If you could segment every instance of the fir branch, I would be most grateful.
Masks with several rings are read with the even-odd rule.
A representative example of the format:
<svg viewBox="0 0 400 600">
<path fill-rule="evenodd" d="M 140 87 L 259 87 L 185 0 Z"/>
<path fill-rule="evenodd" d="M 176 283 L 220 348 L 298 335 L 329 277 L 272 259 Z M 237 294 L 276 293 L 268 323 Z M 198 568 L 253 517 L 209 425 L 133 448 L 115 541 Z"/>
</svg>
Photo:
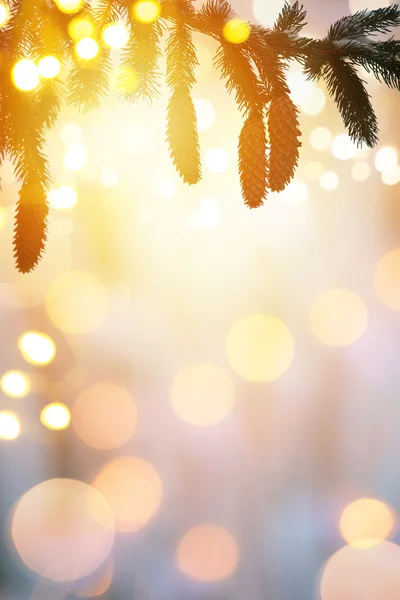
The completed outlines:
<svg viewBox="0 0 400 600">
<path fill-rule="evenodd" d="M 68 91 L 67 102 L 76 106 L 82 110 L 82 112 L 87 112 L 91 109 L 96 108 L 99 104 L 101 97 L 105 96 L 109 87 L 109 81 L 112 65 L 111 61 L 109 56 L 100 55 L 94 59 L 87 65 L 82 62 L 74 62 L 67 80 L 67 85 Z"/>
<path fill-rule="evenodd" d="M 298 35 L 306 24 L 306 12 L 303 6 L 297 1 L 292 5 L 287 2 L 286 1 L 275 23 L 274 28 L 277 31 L 283 32 L 292 35 Z"/>
<path fill-rule="evenodd" d="M 333 40 L 338 40 L 348 38 L 359 38 L 364 36 L 373 35 L 380 33 L 388 33 L 392 28 L 400 25 L 400 6 L 397 4 L 392 4 L 391 6 L 379 8 L 373 11 L 365 10 L 359 11 L 352 15 L 343 17 L 330 27 L 328 34 L 328 39 Z"/>
<path fill-rule="evenodd" d="M 265 124 L 262 111 L 256 110 L 251 112 L 246 119 L 240 134 L 238 151 L 239 155 L 239 170 L 242 192 L 242 196 L 245 204 L 251 208 L 256 208 L 262 205 L 267 194 L 268 169 L 267 150 L 267 141 Z"/>
</svg>

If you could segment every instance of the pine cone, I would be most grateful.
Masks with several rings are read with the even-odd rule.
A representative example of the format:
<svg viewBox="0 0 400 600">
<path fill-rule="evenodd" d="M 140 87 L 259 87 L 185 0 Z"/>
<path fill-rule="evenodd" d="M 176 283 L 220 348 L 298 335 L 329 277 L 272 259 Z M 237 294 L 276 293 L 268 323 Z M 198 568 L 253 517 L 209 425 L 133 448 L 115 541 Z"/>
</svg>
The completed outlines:
<svg viewBox="0 0 400 600">
<path fill-rule="evenodd" d="M 47 217 L 49 211 L 46 198 L 46 193 L 43 187 L 39 183 L 34 184 L 24 183 L 21 188 L 16 212 L 14 234 L 14 256 L 16 260 L 16 266 L 18 270 L 23 273 L 27 273 L 34 269 L 39 261 L 45 246 L 47 227 Z"/>
<path fill-rule="evenodd" d="M 250 113 L 245 122 L 241 131 L 239 139 L 239 168 L 242 191 L 242 194 L 245 204 L 251 208 L 256 208 L 262 205 L 267 193 L 268 164 L 266 151 L 267 147 L 266 130 L 263 116 L 261 111 L 256 110 Z"/>
<path fill-rule="evenodd" d="M 185 182 L 189 184 L 197 184 L 201 177 L 200 152 L 197 125 L 197 118 L 190 92 L 186 86 L 177 86 L 171 97 L 168 105 L 167 138 L 169 144 L 171 157 L 175 166 Z"/>
<path fill-rule="evenodd" d="M 271 101 L 268 117 L 268 125 L 270 141 L 270 165 L 269 184 L 272 191 L 280 192 L 285 188 L 293 177 L 298 164 L 299 154 L 299 147 L 303 144 L 298 140 L 301 135 L 298 120 L 298 113 L 297 109 L 287 94 L 282 96 L 274 96 Z"/>
</svg>

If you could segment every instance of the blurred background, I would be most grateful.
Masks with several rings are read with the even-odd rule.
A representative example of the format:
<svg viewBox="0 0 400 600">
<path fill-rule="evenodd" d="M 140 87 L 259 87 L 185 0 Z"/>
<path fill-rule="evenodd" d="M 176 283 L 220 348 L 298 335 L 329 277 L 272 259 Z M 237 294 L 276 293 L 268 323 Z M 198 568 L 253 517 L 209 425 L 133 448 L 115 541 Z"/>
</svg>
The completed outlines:
<svg viewBox="0 0 400 600">
<path fill-rule="evenodd" d="M 124 105 L 111 94 L 98 109 L 84 116 L 66 106 L 59 123 L 47 136 L 53 179 L 48 249 L 36 272 L 26 276 L 15 271 L 12 255 L 13 217 L 18 190 L 12 164 L 6 160 L 1 167 L 0 263 L 0 504 L 1 510 L 0 599 L 5 600 L 57 600 L 92 597 L 127 600 L 400 600 L 399 462 L 400 244 L 399 96 L 364 73 L 381 126 L 380 145 L 372 150 L 353 146 L 323 85 L 307 82 L 296 63 L 289 65 L 289 83 L 302 116 L 303 144 L 297 177 L 282 194 L 271 194 L 262 209 L 250 210 L 243 206 L 237 169 L 237 141 L 242 119 L 212 65 L 216 44 L 202 35 L 194 36 L 200 63 L 194 95 L 201 133 L 203 181 L 187 188 L 173 171 L 165 141 L 166 88 L 153 107 Z M 360 9 L 389 5 L 381 0 L 305 0 L 309 21 L 304 34 L 320 37 L 337 18 Z M 239 16 L 270 26 L 283 5 L 281 0 L 232 0 Z M 112 51 L 117 65 L 120 51 Z"/>
</svg>

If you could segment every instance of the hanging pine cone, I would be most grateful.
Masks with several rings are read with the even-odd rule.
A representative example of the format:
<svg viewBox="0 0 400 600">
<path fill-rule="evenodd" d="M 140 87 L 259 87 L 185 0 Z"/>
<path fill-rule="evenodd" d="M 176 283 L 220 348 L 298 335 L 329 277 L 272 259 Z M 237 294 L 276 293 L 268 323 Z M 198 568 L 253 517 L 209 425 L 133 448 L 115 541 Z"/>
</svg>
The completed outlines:
<svg viewBox="0 0 400 600">
<path fill-rule="evenodd" d="M 192 98 L 189 89 L 184 85 L 176 87 L 169 101 L 167 114 L 168 118 L 167 123 L 167 139 L 169 144 L 171 157 L 175 166 L 185 182 L 189 184 L 197 184 L 201 177 L 200 153 L 197 126 L 197 118 Z"/>
<path fill-rule="evenodd" d="M 14 253 L 17 269 L 23 273 L 27 273 L 35 268 L 40 259 L 45 246 L 46 239 L 48 208 L 45 191 L 40 183 L 36 184 L 24 183 L 21 188 L 16 212 L 14 234 Z"/>
<path fill-rule="evenodd" d="M 302 145 L 299 139 L 301 132 L 299 128 L 298 115 L 297 109 L 288 95 L 273 96 L 268 115 L 268 125 L 270 141 L 270 165 L 269 184 L 272 191 L 280 192 L 285 188 L 293 177 L 298 164 L 299 154 L 299 147 Z"/>
<path fill-rule="evenodd" d="M 267 146 L 266 130 L 262 112 L 258 110 L 255 110 L 250 113 L 245 122 L 241 131 L 239 139 L 239 168 L 242 191 L 242 196 L 245 204 L 251 208 L 256 208 L 262 205 L 267 193 L 268 165 L 266 150 Z"/>
</svg>

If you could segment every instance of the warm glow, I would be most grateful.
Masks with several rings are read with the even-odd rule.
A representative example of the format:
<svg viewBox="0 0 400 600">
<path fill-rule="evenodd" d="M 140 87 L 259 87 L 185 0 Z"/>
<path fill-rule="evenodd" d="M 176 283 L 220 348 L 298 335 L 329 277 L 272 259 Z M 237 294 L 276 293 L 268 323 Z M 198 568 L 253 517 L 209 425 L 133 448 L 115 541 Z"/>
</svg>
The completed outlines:
<svg viewBox="0 0 400 600">
<path fill-rule="evenodd" d="M 400 311 L 400 248 L 385 254 L 379 262 L 375 274 L 375 286 L 376 292 L 380 299 L 390 308 L 397 311 Z"/>
<path fill-rule="evenodd" d="M 369 177 L 371 173 L 371 171 L 370 167 L 368 163 L 364 161 L 361 161 L 354 164 L 351 171 L 352 177 L 355 181 L 361 182 L 366 181 Z"/>
<path fill-rule="evenodd" d="M 332 134 L 330 130 L 325 127 L 321 126 L 316 128 L 311 132 L 310 137 L 310 143 L 313 148 L 319 151 L 327 150 L 331 146 L 332 140 Z"/>
<path fill-rule="evenodd" d="M 318 340 L 327 345 L 332 346 L 348 346 L 354 343 L 363 335 L 367 328 L 368 322 L 368 316 L 367 309 L 364 302 L 358 295 L 351 291 L 346 289 L 333 289 L 327 291 L 318 297 L 311 309 L 310 314 L 310 324 L 311 330 Z"/>
<path fill-rule="evenodd" d="M 243 43 L 249 39 L 251 32 L 251 27 L 249 23 L 238 18 L 235 18 L 230 20 L 224 25 L 223 30 L 223 36 L 225 39 L 227 41 L 234 44 L 239 44 Z"/>
<path fill-rule="evenodd" d="M 400 165 L 396 164 L 396 166 L 390 170 L 389 171 L 385 171 L 381 173 L 382 178 L 382 182 L 386 185 L 392 186 L 397 185 L 400 181 Z"/>
<path fill-rule="evenodd" d="M 123 23 L 114 23 L 105 27 L 103 31 L 103 37 L 104 41 L 110 48 L 115 49 L 119 49 L 123 47 L 127 44 L 129 37 L 128 31 L 126 27 Z"/>
<path fill-rule="evenodd" d="M 27 395 L 29 391 L 30 387 L 30 383 L 29 379 L 27 375 L 19 371 L 8 371 L 2 376 L 1 381 L 1 388 L 5 394 L 11 397 L 23 397 Z"/>
<path fill-rule="evenodd" d="M 157 20 L 161 13 L 161 7 L 160 3 L 155 0 L 140 0 L 132 5 L 132 14 L 135 19 L 140 22 L 145 23 L 152 23 Z"/>
<path fill-rule="evenodd" d="M 243 378 L 255 382 L 274 381 L 283 375 L 291 365 L 294 354 L 294 340 L 289 330 L 281 320 L 274 316 L 262 314 L 254 314 L 245 317 L 238 321 L 231 330 L 226 341 L 226 353 L 232 368 Z"/>
<path fill-rule="evenodd" d="M 376 170 L 382 173 L 392 171 L 396 166 L 398 162 L 398 153 L 395 147 L 389 146 L 385 146 L 378 150 L 375 156 L 375 166 Z"/>
<path fill-rule="evenodd" d="M 134 92 L 138 85 L 139 81 L 139 76 L 134 70 L 127 67 L 120 67 L 117 71 L 113 86 L 119 93 L 124 94 L 130 94 Z"/>
<path fill-rule="evenodd" d="M 61 66 L 59 60 L 55 57 L 50 55 L 42 58 L 39 62 L 37 68 L 39 73 L 43 78 L 50 79 L 55 78 L 60 72 Z"/>
<path fill-rule="evenodd" d="M 143 528 L 157 512 L 160 506 L 162 497 L 162 483 L 158 474 L 152 465 L 143 459 L 129 456 L 116 459 L 106 464 L 95 479 L 93 484 L 107 500 L 113 512 L 117 531 L 124 532 L 133 532 Z"/>
<path fill-rule="evenodd" d="M 90 60 L 96 57 L 99 51 L 99 45 L 94 39 L 90 37 L 86 37 L 81 39 L 76 43 L 75 50 L 79 58 L 86 60 Z"/>
<path fill-rule="evenodd" d="M 213 124 L 215 120 L 215 109 L 213 104 L 209 100 L 201 98 L 194 98 L 194 105 L 196 113 L 198 127 L 199 131 L 204 131 L 210 128 Z"/>
<path fill-rule="evenodd" d="M 66 146 L 70 146 L 74 144 L 79 145 L 83 140 L 83 132 L 80 126 L 74 122 L 70 122 L 65 124 L 62 128 L 60 132 L 60 139 Z"/>
<path fill-rule="evenodd" d="M 61 403 L 51 403 L 44 407 L 41 412 L 40 419 L 43 425 L 51 429 L 57 430 L 61 430 L 65 429 L 69 426 L 71 419 L 70 411 L 67 406 Z"/>
<path fill-rule="evenodd" d="M 221 148 L 213 148 L 206 152 L 204 161 L 206 166 L 211 172 L 216 173 L 222 173 L 228 170 L 230 163 L 229 155 L 226 151 Z"/>
<path fill-rule="evenodd" d="M 191 365 L 180 371 L 174 380 L 170 392 L 172 405 L 176 413 L 184 420 L 194 425 L 203 426 L 214 425 L 223 419 L 232 409 L 234 402 L 234 385 L 223 370 L 217 366 L 199 363 Z"/>
<path fill-rule="evenodd" d="M 179 543 L 176 553 L 176 558 L 179 569 L 187 576 L 196 580 L 203 582 L 216 582 L 226 579 L 234 573 L 237 567 L 239 559 L 239 549 L 237 543 L 231 534 L 225 529 L 216 525 L 199 525 L 186 533 Z"/>
<path fill-rule="evenodd" d="M 68 32 L 70 37 L 76 42 L 84 38 L 90 38 L 94 31 L 94 27 L 91 21 L 86 18 L 82 17 L 74 17 L 68 25 Z"/>
<path fill-rule="evenodd" d="M 72 187 L 68 186 L 62 186 L 62 187 L 51 190 L 48 195 L 48 201 L 51 207 L 58 210 L 69 210 L 73 208 L 77 201 L 77 196 L 76 192 Z"/>
<path fill-rule="evenodd" d="M 125 443 L 134 435 L 137 423 L 137 407 L 129 392 L 121 387 L 109 382 L 101 382 L 90 386 L 82 391 L 75 402 L 72 409 L 72 421 L 74 429 L 79 438 L 89 446 L 98 449 L 116 449 Z"/>
<path fill-rule="evenodd" d="M 346 506 L 342 513 L 340 520 L 340 531 L 342 536 L 346 542 L 360 548 L 369 548 L 379 543 L 387 538 L 393 530 L 394 520 L 392 512 L 386 504 L 377 500 L 368 498 L 362 498 Z"/>
<path fill-rule="evenodd" d="M 338 176 L 335 172 L 331 171 L 324 172 L 321 176 L 319 181 L 322 188 L 323 189 L 327 191 L 333 191 L 337 188 L 339 184 L 339 180 Z"/>
<path fill-rule="evenodd" d="M 310 161 L 310 162 L 306 164 L 304 171 L 305 176 L 309 179 L 315 181 L 319 179 L 324 172 L 324 167 L 320 162 L 316 161 Z"/>
<path fill-rule="evenodd" d="M 54 342 L 47 334 L 36 332 L 28 332 L 23 334 L 19 340 L 18 345 L 20 350 L 27 361 L 33 364 L 46 365 L 53 361 L 56 353 L 56 347 Z"/>
<path fill-rule="evenodd" d="M 90 577 L 89 581 L 85 581 L 85 583 L 79 585 L 78 589 L 74 589 L 74 596 L 81 598 L 91 598 L 101 596 L 107 592 L 112 582 L 114 572 L 112 560 L 109 560 L 104 567 L 100 568 L 100 572 L 96 573 Z"/>
<path fill-rule="evenodd" d="M 119 178 L 118 172 L 113 168 L 111 167 L 106 167 L 101 170 L 100 178 L 100 182 L 104 187 L 109 188 L 115 187 L 118 184 Z"/>
<path fill-rule="evenodd" d="M 293 180 L 286 187 L 283 191 L 279 193 L 279 201 L 286 200 L 288 204 L 293 205 L 299 204 L 307 200 L 309 194 L 309 190 L 307 184 L 299 180 Z"/>
<path fill-rule="evenodd" d="M 321 580 L 321 600 L 398 600 L 400 585 L 400 546 L 384 541 L 370 548 L 360 548 L 350 545 L 343 547 L 331 557 L 324 568 Z"/>
<path fill-rule="evenodd" d="M 66 168 L 72 171 L 78 171 L 82 169 L 85 165 L 87 160 L 87 148 L 82 144 L 74 143 L 67 147 L 64 156 L 64 164 Z"/>
<path fill-rule="evenodd" d="M 295 72 L 289 72 L 287 79 L 287 82 L 290 89 L 291 98 L 295 104 L 301 107 L 306 105 L 312 98 L 317 88 L 314 82 L 309 80 L 305 74 L 301 71 L 297 71 Z"/>
<path fill-rule="evenodd" d="M 38 86 L 39 82 L 39 73 L 36 65 L 33 60 L 27 59 L 23 59 L 15 64 L 12 70 L 12 79 L 15 86 L 19 89 L 23 91 L 30 91 L 34 89 Z"/>
<path fill-rule="evenodd" d="M 378 8 L 387 7 L 393 4 L 392 0 L 349 0 L 349 4 L 350 12 L 354 14 L 359 11 L 367 9 L 370 11 L 378 9 Z"/>
<path fill-rule="evenodd" d="M 84 6 L 86 0 L 53 0 L 59 9 L 61 11 L 67 14 L 73 14 L 81 10 Z"/>
<path fill-rule="evenodd" d="M 84 334 L 97 328 L 104 320 L 108 311 L 108 292 L 104 285 L 93 274 L 77 271 L 73 271 L 62 275 L 53 281 L 47 293 L 45 302 L 47 314 L 51 321 L 64 333 L 75 334 Z"/>
<path fill-rule="evenodd" d="M 7 440 L 14 440 L 19 436 L 20 432 L 20 425 L 18 417 L 10 411 L 0 411 L 0 439 Z"/>
<path fill-rule="evenodd" d="M 352 141 L 350 137 L 346 134 L 341 134 L 336 137 L 333 141 L 332 146 L 332 154 L 338 159 L 344 161 L 348 160 L 354 157 L 357 153 L 357 147 L 356 143 Z"/>
<path fill-rule="evenodd" d="M 325 94 L 322 90 L 315 86 L 309 98 L 305 101 L 299 103 L 299 107 L 303 113 L 310 116 L 314 116 L 318 115 L 322 112 L 325 107 L 327 99 Z"/>
<path fill-rule="evenodd" d="M 8 6 L 3 3 L 0 3 L 0 28 L 4 27 L 8 22 L 10 17 L 10 11 L 8 7 Z"/>
<path fill-rule="evenodd" d="M 109 555 L 113 547 L 114 535 L 113 517 L 109 506 L 99 492 L 92 487 L 80 481 L 68 479 L 52 479 L 43 482 L 31 489 L 18 500 L 12 517 L 11 528 L 11 536 L 17 552 L 27 567 L 42 576 L 54 581 L 74 581 L 87 576 L 96 571 Z"/>
<path fill-rule="evenodd" d="M 270 27 L 273 26 L 275 21 L 283 7 L 285 3 L 285 0 L 253 0 L 253 13 L 255 17 L 260 23 L 266 27 Z"/>
</svg>

